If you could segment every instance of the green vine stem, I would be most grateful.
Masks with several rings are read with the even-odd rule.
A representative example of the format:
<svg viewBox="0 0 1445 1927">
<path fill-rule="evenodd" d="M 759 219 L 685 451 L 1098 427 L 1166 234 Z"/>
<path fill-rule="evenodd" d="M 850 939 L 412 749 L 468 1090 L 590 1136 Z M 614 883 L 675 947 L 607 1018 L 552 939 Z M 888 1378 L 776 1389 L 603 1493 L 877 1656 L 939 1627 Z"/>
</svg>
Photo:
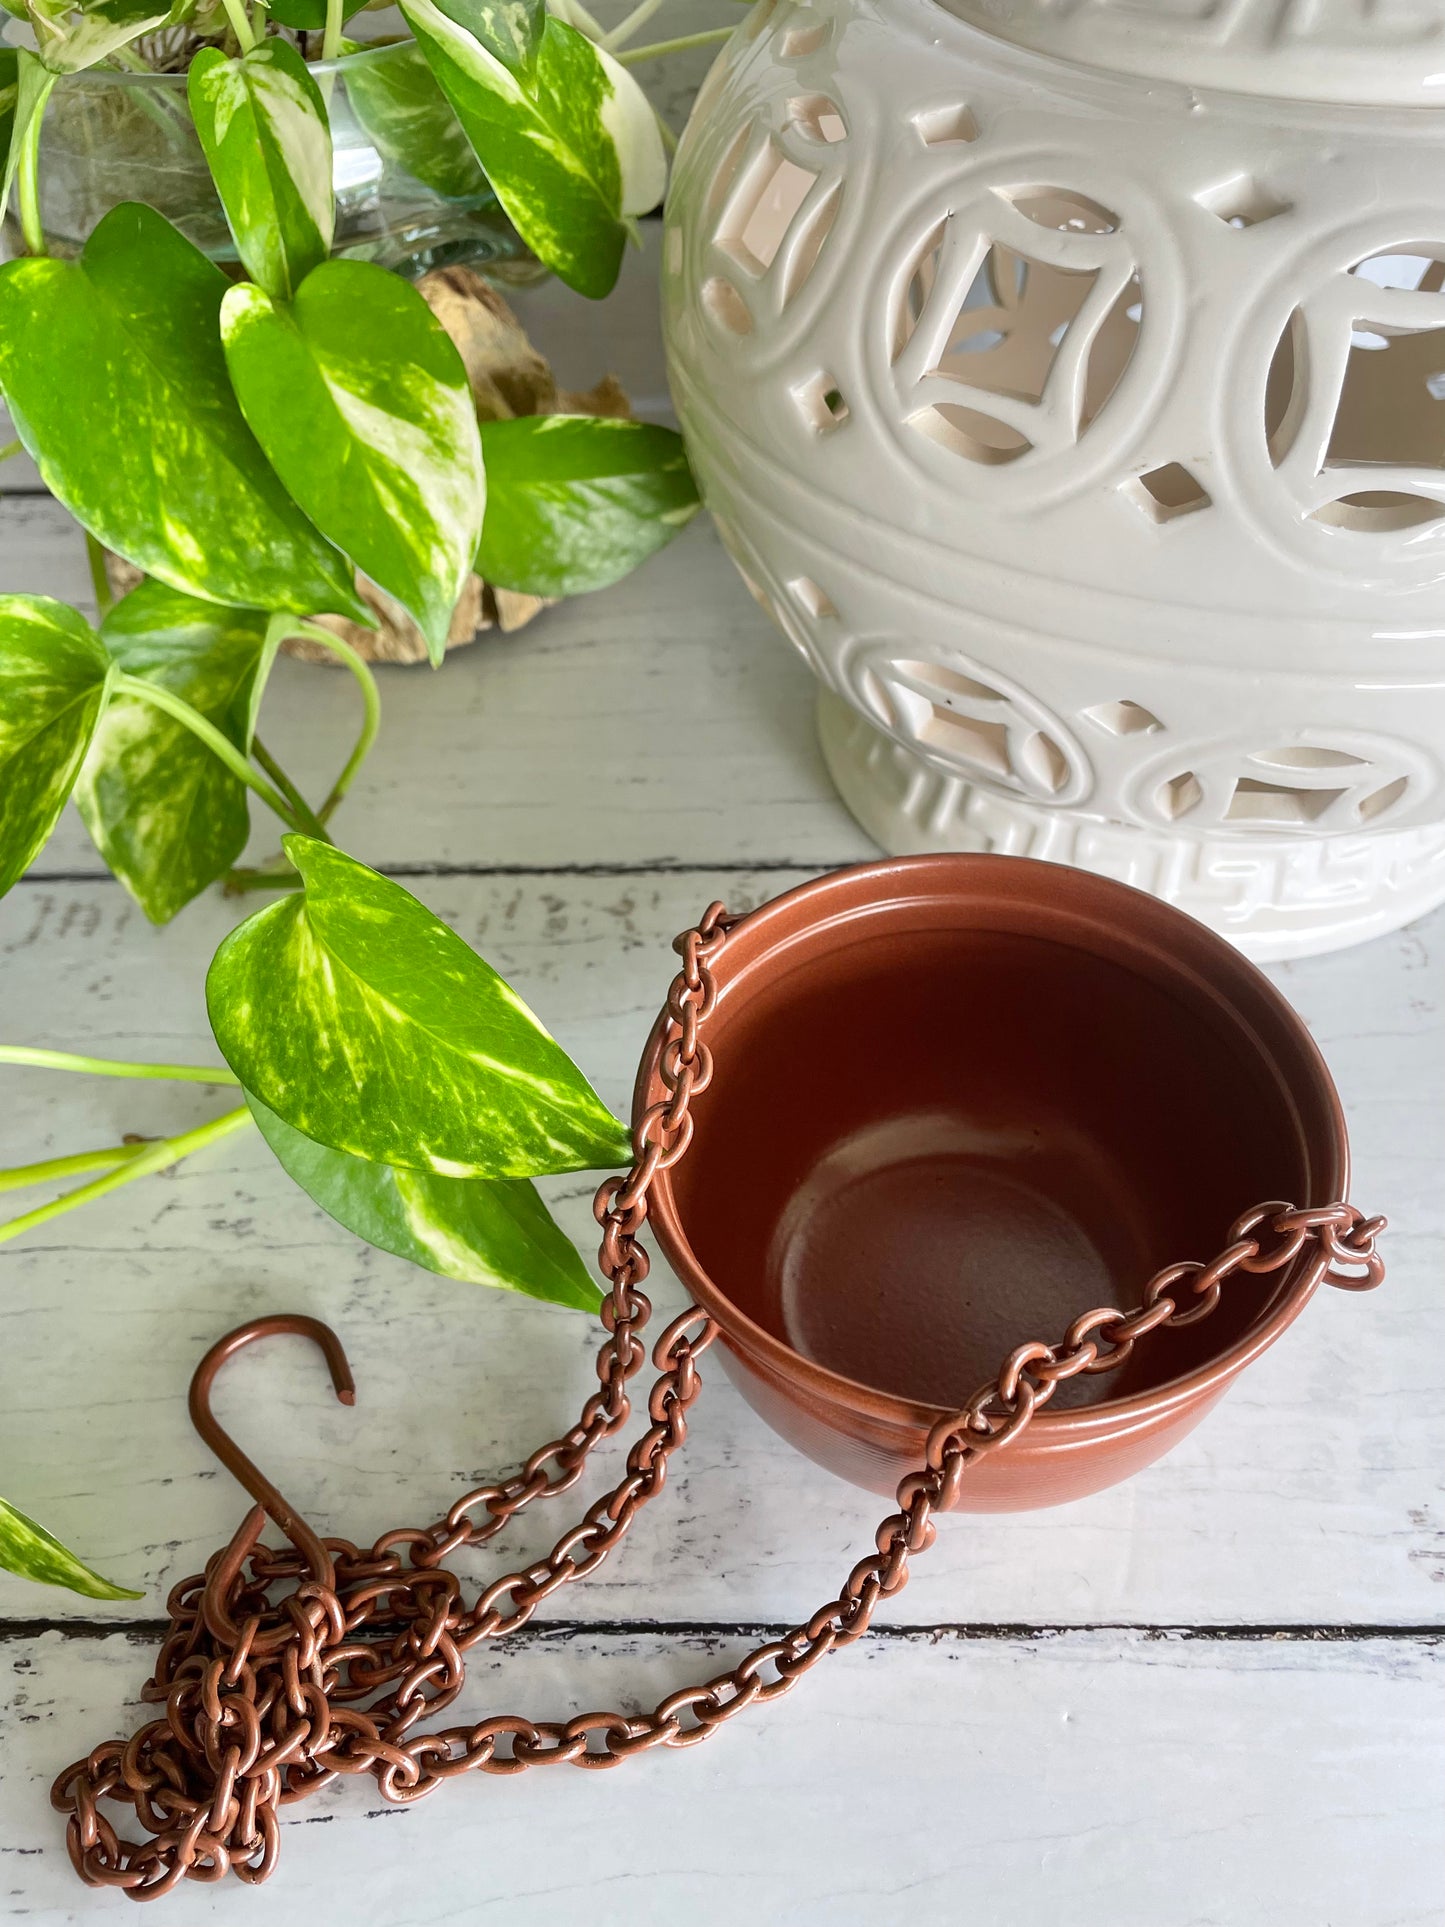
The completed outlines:
<svg viewBox="0 0 1445 1927">
<path fill-rule="evenodd" d="M 0 462 L 7 461 L 23 452 L 23 445 L 19 438 L 16 438 L 0 447 Z"/>
<path fill-rule="evenodd" d="M 558 0 L 560 14 L 565 21 L 594 41 L 600 44 L 605 38 L 606 31 L 601 24 L 580 0 Z"/>
<path fill-rule="evenodd" d="M 327 839 L 324 829 L 307 810 L 305 820 L 300 820 L 284 796 L 253 769 L 243 754 L 227 736 L 182 698 L 160 685 L 122 672 L 115 677 L 112 687 L 114 693 L 128 695 L 150 703 L 181 722 L 207 746 L 227 768 L 258 795 L 288 827 Z"/>
<path fill-rule="evenodd" d="M 168 1167 L 252 1122 L 250 1110 L 243 1105 L 193 1130 L 149 1143 L 105 1174 L 44 1205 L 0 1225 L 0 1244 L 45 1224 L 60 1215 L 103 1196 L 122 1185 Z"/>
<path fill-rule="evenodd" d="M 607 50 L 614 53 L 627 44 L 648 21 L 667 4 L 667 0 L 639 0 L 639 4 L 634 7 L 617 26 L 605 34 L 600 44 Z"/>
<path fill-rule="evenodd" d="M 143 1152 L 147 1147 L 147 1139 L 134 1142 L 0 1170 L 0 1192 L 28 1188 L 52 1181 L 116 1166 Z"/>
<path fill-rule="evenodd" d="M 42 124 L 50 93 L 55 83 L 55 75 L 48 75 L 44 82 L 21 141 L 16 176 L 21 227 L 27 249 L 32 256 L 43 256 L 46 252 L 43 227 L 39 205 L 39 147 Z"/>
<path fill-rule="evenodd" d="M 87 556 L 94 595 L 99 619 L 103 622 L 113 607 L 115 599 L 110 586 L 105 564 L 105 551 L 103 546 L 91 532 L 87 530 L 85 536 Z"/>
<path fill-rule="evenodd" d="M 256 891 L 282 892 L 304 888 L 303 881 L 299 874 L 291 867 L 282 868 L 278 865 L 285 862 L 284 857 L 274 866 L 269 864 L 253 867 L 235 868 L 228 873 L 223 884 L 223 894 L 229 897 Z"/>
<path fill-rule="evenodd" d="M 247 16 L 243 0 L 221 0 L 229 22 L 243 53 L 251 51 L 256 44 L 256 39 Z"/>
<path fill-rule="evenodd" d="M 638 48 L 626 50 L 616 56 L 621 65 L 631 67 L 656 58 L 697 48 L 719 44 L 731 38 L 734 28 L 721 27 L 654 43 Z"/>
<path fill-rule="evenodd" d="M 239 1087 L 239 1078 L 226 1066 L 200 1066 L 118 1060 L 49 1049 L 0 1044 L 0 1064 L 4 1064 L 131 1079 L 191 1082 L 219 1086 L 225 1085 Z"/>
<path fill-rule="evenodd" d="M 351 671 L 361 692 L 364 708 L 362 726 L 351 754 L 318 813 L 321 823 L 326 824 L 346 794 L 375 742 L 381 719 L 380 693 L 372 670 L 357 650 L 340 636 L 317 624 L 302 622 L 292 632 L 324 646 Z"/>
<path fill-rule="evenodd" d="M 336 59 L 339 53 L 343 26 L 343 0 L 327 0 L 325 25 L 323 34 L 322 59 L 328 61 Z"/>
<path fill-rule="evenodd" d="M 324 840 L 329 840 L 319 813 L 314 812 L 286 773 L 271 755 L 259 738 L 253 735 L 252 754 L 260 767 L 275 783 L 292 808 L 298 825 L 309 834 Z"/>
</svg>

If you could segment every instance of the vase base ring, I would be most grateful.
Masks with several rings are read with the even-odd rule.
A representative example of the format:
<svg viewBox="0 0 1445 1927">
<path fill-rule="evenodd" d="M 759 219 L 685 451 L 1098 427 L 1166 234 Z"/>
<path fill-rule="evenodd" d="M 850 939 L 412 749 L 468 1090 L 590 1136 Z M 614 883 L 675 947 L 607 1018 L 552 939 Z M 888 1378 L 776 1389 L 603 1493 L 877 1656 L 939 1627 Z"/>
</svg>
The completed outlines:
<svg viewBox="0 0 1445 1927">
<path fill-rule="evenodd" d="M 1344 948 L 1397 929 L 1445 902 L 1445 825 L 1335 836 L 1193 834 L 1112 820 L 1080 810 L 1041 805 L 947 773 L 890 738 L 826 687 L 818 694 L 818 731 L 825 762 L 843 801 L 866 832 L 891 856 L 953 851 L 1010 854 L 1057 862 L 1116 878 L 1162 898 L 1209 925 L 1257 962 L 1297 958 Z"/>
</svg>

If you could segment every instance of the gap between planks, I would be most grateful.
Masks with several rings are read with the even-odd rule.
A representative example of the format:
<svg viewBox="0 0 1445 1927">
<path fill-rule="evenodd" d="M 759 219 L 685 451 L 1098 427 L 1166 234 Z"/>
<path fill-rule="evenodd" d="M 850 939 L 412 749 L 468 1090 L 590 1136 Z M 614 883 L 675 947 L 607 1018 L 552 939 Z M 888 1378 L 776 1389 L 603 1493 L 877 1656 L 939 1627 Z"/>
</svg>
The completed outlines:
<svg viewBox="0 0 1445 1927">
<path fill-rule="evenodd" d="M 564 863 L 544 865 L 534 863 L 497 864 L 433 863 L 414 861 L 371 865 L 378 873 L 391 878 L 476 878 L 632 877 L 778 873 L 825 874 L 869 860 L 852 855 L 822 859 L 777 858 L 729 859 L 709 863 L 666 858 L 635 862 Z M 14 885 L 74 886 L 118 882 L 106 869 L 46 871 L 33 868 Z M 887 860 L 880 854 L 873 861 Z"/>
<path fill-rule="evenodd" d="M 884 1643 L 935 1643 L 943 1639 L 1025 1644 L 1082 1634 L 1120 1634 L 1148 1642 L 1237 1643 L 1415 1643 L 1445 1647 L 1445 1623 L 1391 1624 L 1353 1624 L 1253 1623 L 1202 1625 L 1118 1621 L 1045 1623 L 961 1621 L 926 1624 L 874 1625 L 863 1638 Z M 660 1639 L 764 1642 L 782 1637 L 793 1628 L 788 1622 L 640 1621 L 534 1621 L 506 1636 L 509 1645 L 540 1645 L 578 1638 L 650 1637 Z M 164 1619 L 54 1620 L 39 1618 L 0 1620 L 0 1644 L 58 1633 L 66 1640 L 100 1640 L 120 1635 L 136 1643 L 159 1641 L 170 1628 Z"/>
</svg>

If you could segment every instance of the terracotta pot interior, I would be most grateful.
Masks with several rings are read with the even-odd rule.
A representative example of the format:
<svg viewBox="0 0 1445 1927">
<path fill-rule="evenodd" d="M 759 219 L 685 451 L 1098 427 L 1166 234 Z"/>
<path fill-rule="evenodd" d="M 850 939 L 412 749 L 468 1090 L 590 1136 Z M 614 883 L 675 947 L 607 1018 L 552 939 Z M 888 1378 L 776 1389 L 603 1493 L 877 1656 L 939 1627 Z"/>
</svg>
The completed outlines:
<svg viewBox="0 0 1445 1927">
<path fill-rule="evenodd" d="M 672 1180 L 678 1217 L 698 1262 L 737 1309 L 804 1357 L 875 1390 L 949 1408 L 959 1406 L 1022 1340 L 1060 1337 L 1074 1315 L 1100 1304 L 1136 1305 L 1145 1282 L 1164 1263 L 1213 1255 L 1234 1218 L 1258 1200 L 1309 1196 L 1310 1161 L 1292 1096 L 1244 1019 L 1167 954 L 1110 933 L 1097 938 L 1100 953 L 1012 928 L 939 928 L 966 908 L 925 915 L 922 927 L 882 934 L 876 917 L 805 934 L 765 973 L 751 965 L 725 991 L 709 1027 L 718 1071 L 695 1111 L 696 1139 Z M 1279 1288 L 1276 1280 L 1239 1280 L 1206 1324 L 1156 1336 L 1120 1373 L 1079 1379 L 1060 1389 L 1053 1409 L 1130 1396 L 1191 1371 L 1238 1340 Z"/>
</svg>

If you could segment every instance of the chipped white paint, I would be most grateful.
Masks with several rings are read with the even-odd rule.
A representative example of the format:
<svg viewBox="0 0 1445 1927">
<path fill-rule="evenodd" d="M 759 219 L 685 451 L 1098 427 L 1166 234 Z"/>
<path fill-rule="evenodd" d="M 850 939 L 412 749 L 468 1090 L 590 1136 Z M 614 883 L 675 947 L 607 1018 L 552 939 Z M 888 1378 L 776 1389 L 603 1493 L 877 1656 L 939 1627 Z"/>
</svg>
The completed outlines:
<svg viewBox="0 0 1445 1927">
<path fill-rule="evenodd" d="M 1371 946 L 1272 970 L 1325 1049 L 1352 1119 L 1358 1200 L 1392 1215 L 1389 1284 L 1373 1299 L 1325 1295 L 1190 1440 L 1130 1484 L 1058 1512 L 951 1522 L 884 1619 L 897 1631 L 823 1665 L 782 1705 L 697 1751 L 599 1775 L 562 1772 L 453 1788 L 414 1812 L 377 1819 L 364 1787 L 329 1792 L 287 1826 L 282 1872 L 266 1896 L 195 1890 L 169 1904 L 179 1922 L 499 1923 L 542 1894 L 609 1927 L 669 1922 L 939 1923 L 971 1916 L 1084 1927 L 1395 1927 L 1437 1920 L 1445 1842 L 1441 1650 L 1420 1628 L 1445 1626 L 1445 1380 L 1443 915 Z M 456 1285 L 364 1247 L 304 1199 L 250 1132 L 0 1251 L 0 1454 L 7 1490 L 108 1572 L 148 1589 L 141 1607 L 107 1607 L 0 1581 L 0 1890 L 6 1912 L 57 1927 L 121 1905 L 74 1886 L 44 1790 L 59 1765 L 134 1720 L 150 1642 L 5 1634 L 4 1620 L 119 1620 L 162 1612 L 164 1591 L 234 1529 L 243 1501 L 189 1431 L 184 1384 L 205 1344 L 245 1315 L 294 1305 L 336 1325 L 357 1369 L 358 1408 L 336 1406 L 307 1347 L 281 1343 L 235 1362 L 220 1407 L 317 1526 L 363 1539 L 400 1520 L 421 1521 L 570 1422 L 592 1386 L 597 1329 L 579 1315 Z M 809 676 L 777 647 L 706 530 L 696 528 L 626 584 L 454 657 L 441 674 L 383 671 L 387 725 L 340 825 L 354 853 L 381 866 L 490 866 L 493 875 L 411 875 L 407 884 L 503 972 L 617 1108 L 674 963 L 668 941 L 715 894 L 746 907 L 827 865 L 870 853 L 832 795 L 812 745 Z M 881 1506 L 781 1448 L 712 1367 L 675 1475 L 611 1562 L 548 1606 L 562 1626 L 478 1659 L 467 1706 L 550 1712 L 654 1699 L 741 1654 L 745 1635 L 650 1634 L 640 1624 L 790 1623 L 829 1595 L 871 1537 Z M 165 931 L 150 930 L 71 821 L 31 881 L 0 905 L 0 1029 L 6 1038 L 161 1059 L 213 1059 L 201 995 L 205 963 L 241 911 L 210 893 Z M 0 1081 L 0 1164 L 192 1125 L 224 1108 L 224 1093 L 8 1070 Z M 283 662 L 262 732 L 310 792 L 323 791 L 355 728 L 345 679 Z M 569 382 L 594 380 L 616 352 L 636 393 L 661 397 L 642 309 L 599 309 L 544 291 Z M 0 501 L 0 585 L 87 598 L 82 550 L 53 505 Z M 535 1558 L 621 1467 L 622 1441 L 579 1491 L 518 1522 L 468 1578 Z M 1123 1623 L 1202 1628 L 1188 1639 L 1101 1631 L 1023 1638 L 936 1629 Z M 593 1237 L 586 1177 L 546 1186 L 579 1243 Z M 1345 1638 L 1252 1642 L 1222 1635 L 1235 1625 L 1344 1626 Z M 659 1311 L 681 1306 L 677 1285 L 658 1271 Z"/>
</svg>

